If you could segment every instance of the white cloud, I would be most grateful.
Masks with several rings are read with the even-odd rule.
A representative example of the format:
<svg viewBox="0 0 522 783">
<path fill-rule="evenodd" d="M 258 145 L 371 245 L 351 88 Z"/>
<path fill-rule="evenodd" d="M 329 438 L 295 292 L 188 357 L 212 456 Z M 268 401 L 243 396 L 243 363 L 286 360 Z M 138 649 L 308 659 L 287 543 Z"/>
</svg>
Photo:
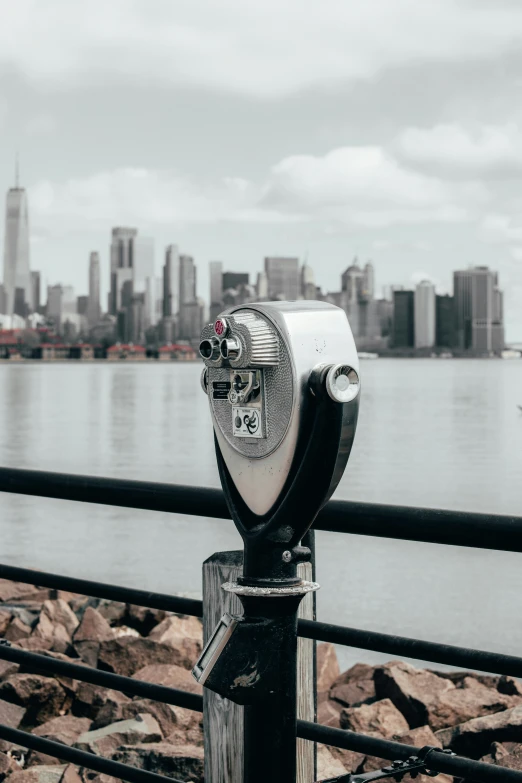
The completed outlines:
<svg viewBox="0 0 522 783">
<path fill-rule="evenodd" d="M 480 236 L 483 241 L 495 244 L 514 244 L 522 242 L 522 221 L 508 214 L 494 213 L 485 216 L 480 225 Z"/>
<path fill-rule="evenodd" d="M 273 168 L 261 203 L 290 214 L 309 215 L 367 226 L 379 226 L 397 223 L 452 222 L 469 219 L 475 209 L 487 202 L 488 194 L 485 188 L 478 183 L 448 184 L 439 179 L 406 169 L 379 146 L 363 147 L 347 147 L 336 149 L 323 156 L 300 155 L 286 158 Z"/>
<path fill-rule="evenodd" d="M 270 170 L 264 182 L 254 183 L 235 176 L 205 183 L 169 170 L 156 170 L 141 168 L 124 168 L 101 172 L 82 179 L 73 179 L 60 183 L 42 180 L 30 189 L 31 209 L 36 225 L 52 231 L 77 230 L 83 226 L 102 227 L 125 223 L 150 228 L 178 223 L 257 222 L 290 222 L 313 221 L 325 225 L 386 226 L 398 223 L 449 222 L 468 220 L 487 202 L 488 192 L 478 183 L 448 183 L 405 169 L 380 147 L 347 147 L 334 150 L 323 156 L 295 156 L 283 159 Z"/>
<path fill-rule="evenodd" d="M 141 168 L 122 168 L 109 171 L 104 171 L 82 179 L 73 179 L 60 183 L 41 181 L 30 189 L 31 210 L 36 224 L 60 231 L 65 228 L 75 230 L 88 226 L 101 228 L 117 224 L 138 224 L 146 228 L 183 222 L 216 222 L 220 220 L 238 218 L 242 208 L 254 202 L 250 185 L 244 181 L 231 178 L 214 184 L 196 183 L 171 171 L 160 171 Z"/>
<path fill-rule="evenodd" d="M 143 80 L 168 85 L 196 85 L 260 96 L 282 95 L 311 86 L 357 78 L 372 78 L 387 68 L 418 61 L 459 62 L 495 57 L 522 43 L 522 7 L 518 4 L 502 5 L 495 0 L 469 4 L 456 0 L 367 0 L 363 3 L 330 0 L 326 5 L 315 0 L 249 0 L 221 0 L 217 3 L 207 0 L 116 0 L 92 0 L 89 4 L 58 0 L 16 0 L 1 0 L 0 62 L 38 83 L 74 85 L 104 81 L 108 78 L 131 81 Z"/>
<path fill-rule="evenodd" d="M 522 130 L 515 122 L 500 126 L 483 126 L 472 129 L 465 128 L 458 124 L 440 124 L 432 128 L 406 128 L 398 137 L 392 145 L 392 149 L 402 160 L 429 170 L 435 170 L 445 176 L 456 177 L 510 177 L 522 175 Z"/>
</svg>

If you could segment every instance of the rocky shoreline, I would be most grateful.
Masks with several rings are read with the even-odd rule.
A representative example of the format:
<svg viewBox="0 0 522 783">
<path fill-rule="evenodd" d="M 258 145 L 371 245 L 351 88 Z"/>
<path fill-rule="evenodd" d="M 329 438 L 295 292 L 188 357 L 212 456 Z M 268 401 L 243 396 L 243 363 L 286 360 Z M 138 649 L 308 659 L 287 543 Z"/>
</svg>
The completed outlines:
<svg viewBox="0 0 522 783">
<path fill-rule="evenodd" d="M 375 667 L 359 664 L 341 674 L 333 645 L 319 644 L 318 649 L 318 722 L 420 747 L 427 744 L 448 747 L 460 754 L 511 769 L 522 770 L 522 684 L 514 678 L 423 670 L 398 661 Z M 149 682 L 201 693 L 190 672 L 202 649 L 202 624 L 197 618 L 0 580 L 0 637 L 19 648 Z M 202 714 L 59 676 L 49 676 L 0 659 L 0 723 L 153 772 L 196 783 L 203 782 Z M 0 782 L 17 783 L 115 783 L 113 779 L 0 740 Z M 377 769 L 388 762 L 354 752 L 318 746 L 318 778 Z M 434 779 L 444 783 L 453 783 L 452 777 L 441 775 Z M 424 783 L 435 778 L 419 776 L 416 783 Z"/>
</svg>

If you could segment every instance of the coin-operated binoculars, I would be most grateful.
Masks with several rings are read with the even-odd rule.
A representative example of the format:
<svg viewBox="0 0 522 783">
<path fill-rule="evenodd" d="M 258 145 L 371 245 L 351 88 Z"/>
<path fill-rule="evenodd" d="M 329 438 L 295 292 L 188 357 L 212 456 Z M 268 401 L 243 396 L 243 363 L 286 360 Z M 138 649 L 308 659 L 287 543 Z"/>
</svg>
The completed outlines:
<svg viewBox="0 0 522 783">
<path fill-rule="evenodd" d="M 243 576 L 222 588 L 237 594 L 245 610 L 242 617 L 223 616 L 192 673 L 203 685 L 245 707 L 245 783 L 294 783 L 296 771 L 296 700 L 297 610 L 302 597 L 320 586 L 297 577 L 297 564 L 310 558 L 310 550 L 300 544 L 303 537 L 338 484 L 348 460 L 356 429 L 360 387 L 357 352 L 345 311 L 326 303 L 305 301 L 250 304 L 228 310 L 203 329 L 199 351 L 205 363 L 201 384 L 210 401 L 219 474 L 230 512 L 244 543 Z"/>
</svg>

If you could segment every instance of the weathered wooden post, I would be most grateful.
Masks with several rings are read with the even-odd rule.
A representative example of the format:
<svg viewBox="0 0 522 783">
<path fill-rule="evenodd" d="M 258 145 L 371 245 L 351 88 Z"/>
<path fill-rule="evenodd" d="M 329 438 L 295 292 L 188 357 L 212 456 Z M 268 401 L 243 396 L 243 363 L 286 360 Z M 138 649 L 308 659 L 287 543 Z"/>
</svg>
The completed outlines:
<svg viewBox="0 0 522 783">
<path fill-rule="evenodd" d="M 243 707 L 236 704 L 205 688 L 204 693 L 204 727 L 205 783 L 243 783 Z M 230 551 L 213 554 L 203 565 L 204 640 L 205 644 L 223 613 L 242 614 L 242 608 L 237 596 L 220 588 L 224 582 L 235 582 L 242 572 L 243 551 Z M 299 637 L 297 671 L 298 695 L 297 707 L 299 719 L 313 721 L 315 712 L 314 641 Z M 305 740 L 297 740 L 297 783 L 312 783 L 315 779 L 315 745 Z M 302 601 L 299 610 L 299 618 L 313 619 L 313 594 L 309 593 Z M 312 567 L 310 563 L 299 563 L 298 574 L 302 579 L 312 581 Z"/>
</svg>

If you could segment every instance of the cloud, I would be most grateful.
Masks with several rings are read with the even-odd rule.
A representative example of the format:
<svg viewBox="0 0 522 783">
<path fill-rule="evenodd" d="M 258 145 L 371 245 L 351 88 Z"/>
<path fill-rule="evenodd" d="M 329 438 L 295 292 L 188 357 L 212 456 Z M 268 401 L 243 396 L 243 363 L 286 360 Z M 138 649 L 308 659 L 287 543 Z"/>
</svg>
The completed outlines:
<svg viewBox="0 0 522 783">
<path fill-rule="evenodd" d="M 444 222 L 456 222 L 469 219 L 476 208 L 487 202 L 489 194 L 480 183 L 446 183 L 435 177 L 424 175 L 401 166 L 389 153 L 377 146 L 337 148 L 322 156 L 303 155 L 288 157 L 273 167 L 261 204 L 291 214 L 307 215 L 367 226 L 391 225 L 395 223 Z"/>
<path fill-rule="evenodd" d="M 482 221 L 479 229 L 480 237 L 483 241 L 494 244 L 505 244 L 510 245 L 522 242 L 522 220 L 507 214 L 493 213 L 485 216 Z"/>
<path fill-rule="evenodd" d="M 522 173 L 522 130 L 516 123 L 511 123 L 499 126 L 481 126 L 470 130 L 458 124 L 440 124 L 431 128 L 408 128 L 401 132 L 391 147 L 396 155 L 403 161 L 429 171 L 436 171 L 443 176 L 459 178 L 479 177 L 486 178 L 503 178 L 520 177 Z"/>
<path fill-rule="evenodd" d="M 139 225 L 146 228 L 184 223 L 216 223 L 221 222 L 264 223 L 315 222 L 323 225 L 380 226 L 429 222 L 458 222 L 471 219 L 488 201 L 488 192 L 478 183 L 449 183 L 404 168 L 379 146 L 338 148 L 322 156 L 303 155 L 287 157 L 272 167 L 263 181 L 253 182 L 237 177 L 227 177 L 214 181 L 200 181 L 174 171 L 139 168 L 122 168 L 100 172 L 89 177 L 61 182 L 41 181 L 30 189 L 31 210 L 37 225 L 55 231 L 80 230 L 82 226 L 103 227 L 118 224 Z"/>
<path fill-rule="evenodd" d="M 522 43 L 522 9 L 519 4 L 502 4 L 496 0 L 472 3 L 455 0 L 367 0 L 363 3 L 329 0 L 327 6 L 314 0 L 252 0 L 220 0 L 219 4 L 208 0 L 113 0 L 109 3 L 98 0 L 85 4 L 59 0 L 18 0 L 16 4 L 4 0 L 0 33 L 0 63 L 38 84 L 56 86 L 101 83 L 111 80 L 203 87 L 265 97 L 280 96 L 322 84 L 374 78 L 384 70 L 414 62 L 466 62 L 494 58 L 514 49 Z"/>
<path fill-rule="evenodd" d="M 171 171 L 160 171 L 142 168 L 120 168 L 113 170 L 100 172 L 85 178 L 68 180 L 61 183 L 42 181 L 30 188 L 31 210 L 38 225 L 52 226 L 54 230 L 59 230 L 66 226 L 74 230 L 87 226 L 98 228 L 121 224 L 139 225 L 145 227 L 187 222 L 215 222 L 235 216 L 254 199 L 250 195 L 250 185 L 242 180 L 231 178 L 212 184 L 194 182 Z"/>
</svg>

